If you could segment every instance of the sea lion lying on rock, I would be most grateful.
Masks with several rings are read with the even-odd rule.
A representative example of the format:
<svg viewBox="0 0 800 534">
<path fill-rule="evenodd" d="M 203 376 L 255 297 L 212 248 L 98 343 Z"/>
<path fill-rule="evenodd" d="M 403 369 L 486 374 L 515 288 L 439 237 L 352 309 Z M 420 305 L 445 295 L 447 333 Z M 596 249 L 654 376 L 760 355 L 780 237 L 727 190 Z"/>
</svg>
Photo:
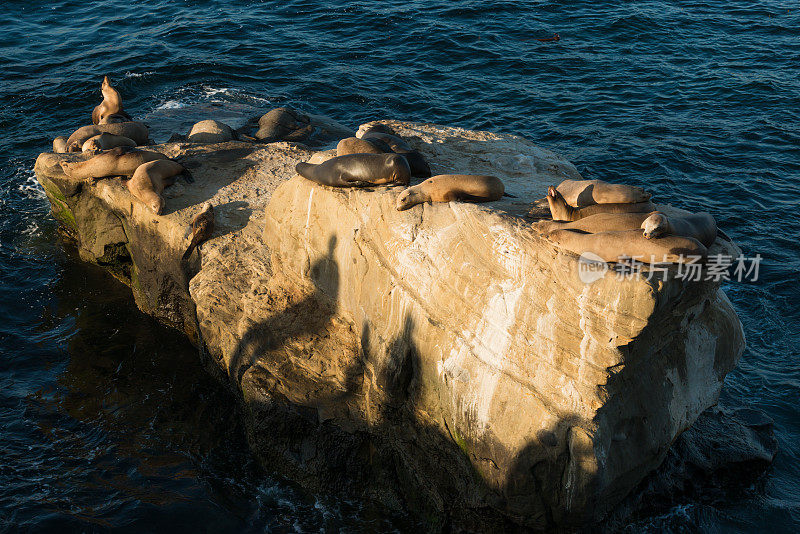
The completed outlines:
<svg viewBox="0 0 800 534">
<path fill-rule="evenodd" d="M 399 137 L 395 130 L 389 126 L 381 123 L 373 123 L 371 124 L 367 123 L 360 126 L 356 134 L 356 137 L 361 138 L 365 132 L 369 131 L 389 134 L 395 136 Z"/>
<path fill-rule="evenodd" d="M 121 94 L 111 85 L 108 76 L 105 76 L 101 85 L 101 92 L 103 96 L 103 101 L 99 105 L 95 107 L 92 113 L 92 123 L 96 125 L 116 122 L 131 121 L 132 119 L 123 109 Z"/>
<path fill-rule="evenodd" d="M 533 223 L 531 227 L 539 232 L 545 234 L 557 230 L 577 230 L 591 233 L 634 230 L 641 227 L 642 223 L 650 216 L 650 213 L 600 213 L 588 216 L 573 222 L 567 222 L 548 220 L 543 220 Z"/>
<path fill-rule="evenodd" d="M 652 195 L 639 187 L 620 184 L 613 184 L 599 180 L 566 180 L 559 184 L 556 188 L 570 206 L 581 207 L 597 204 L 630 203 L 648 202 Z"/>
<path fill-rule="evenodd" d="M 360 153 L 373 153 L 377 154 L 394 152 L 386 144 L 379 140 L 375 139 L 367 140 L 354 137 L 350 137 L 340 140 L 336 147 L 337 156 Z"/>
<path fill-rule="evenodd" d="M 114 176 L 130 176 L 144 163 L 156 160 L 167 160 L 167 156 L 159 152 L 140 150 L 128 147 L 116 147 L 93 157 L 85 161 L 71 163 L 61 161 L 60 165 L 67 176 L 74 179 L 87 179 Z"/>
<path fill-rule="evenodd" d="M 94 153 L 121 146 L 133 147 L 137 146 L 136 142 L 129 138 L 105 132 L 90 138 L 82 145 L 82 152 L 87 153 Z"/>
<path fill-rule="evenodd" d="M 159 215 L 163 212 L 165 203 L 161 194 L 166 187 L 174 184 L 175 178 L 179 175 L 187 176 L 187 181 L 193 181 L 185 168 L 177 162 L 165 159 L 144 163 L 137 168 L 130 179 L 125 183 L 132 195 L 144 203 L 154 214 Z"/>
<path fill-rule="evenodd" d="M 53 141 L 53 153 L 67 153 L 67 142 L 68 138 L 65 136 L 57 136 Z"/>
<path fill-rule="evenodd" d="M 90 138 L 103 133 L 107 133 L 127 137 L 134 141 L 139 145 L 143 145 L 147 144 L 149 136 L 149 130 L 147 126 L 141 123 L 132 121 L 128 122 L 83 126 L 70 135 L 67 141 L 67 152 L 80 152 L 84 143 Z"/>
<path fill-rule="evenodd" d="M 431 177 L 431 172 L 430 167 L 420 152 L 412 149 L 405 140 L 398 136 L 381 131 L 383 125 L 373 125 L 365 130 L 361 135 L 361 139 L 371 142 L 376 140 L 385 143 L 394 152 L 403 155 L 407 160 L 411 169 L 412 176 L 417 177 Z"/>
<path fill-rule="evenodd" d="M 497 177 L 482 175 L 438 175 L 430 178 L 417 185 L 405 189 L 398 197 L 396 201 L 396 207 L 398 211 L 406 210 L 418 204 L 426 202 L 449 202 L 455 200 L 474 202 L 486 202 L 500 199 L 504 194 L 504 184 Z"/>
<path fill-rule="evenodd" d="M 617 262 L 625 258 L 634 258 L 643 262 L 666 263 L 687 263 L 699 257 L 702 263 L 707 256 L 707 248 L 697 240 L 692 238 L 673 236 L 664 237 L 659 239 L 646 239 L 640 229 L 594 233 L 589 233 L 566 229 L 553 231 L 546 235 L 547 239 L 555 243 L 560 247 L 579 255 L 588 252 L 595 254 L 607 262 Z"/>
<path fill-rule="evenodd" d="M 713 217 L 707 212 L 682 216 L 668 216 L 662 212 L 657 211 L 650 214 L 641 224 L 640 228 L 644 230 L 643 234 L 646 239 L 661 239 L 666 236 L 677 236 L 695 238 L 708 248 L 716 240 L 717 232 L 717 226 Z"/>
<path fill-rule="evenodd" d="M 289 141 L 302 141 L 308 138 L 314 132 L 314 128 L 308 116 L 288 107 L 280 107 L 272 110 L 260 117 L 258 122 L 259 128 L 255 134 L 256 138 L 264 142 L 273 142 L 282 140 Z"/>
<path fill-rule="evenodd" d="M 319 164 L 300 162 L 295 166 L 297 173 L 308 179 L 321 184 L 336 187 L 359 187 L 371 185 L 394 184 L 408 185 L 411 175 L 407 160 L 398 154 L 350 154 L 329 159 Z"/>
<path fill-rule="evenodd" d="M 237 139 L 237 133 L 229 126 L 219 121 L 209 119 L 200 121 L 193 125 L 187 137 L 188 142 L 195 143 L 216 143 L 225 142 Z"/>
<path fill-rule="evenodd" d="M 617 203 L 595 204 L 579 208 L 574 207 L 569 205 L 561 194 L 554 186 L 549 186 L 547 199 L 553 220 L 560 221 L 576 221 L 582 218 L 601 213 L 647 213 L 655 211 L 655 205 L 651 201 L 631 203 Z"/>
</svg>

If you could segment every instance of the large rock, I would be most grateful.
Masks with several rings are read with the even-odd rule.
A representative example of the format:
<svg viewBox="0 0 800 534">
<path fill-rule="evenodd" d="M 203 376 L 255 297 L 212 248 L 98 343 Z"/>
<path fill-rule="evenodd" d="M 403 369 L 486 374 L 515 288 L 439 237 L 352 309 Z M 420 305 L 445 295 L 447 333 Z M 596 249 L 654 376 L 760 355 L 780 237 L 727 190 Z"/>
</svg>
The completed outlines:
<svg viewBox="0 0 800 534">
<path fill-rule="evenodd" d="M 419 206 L 401 213 L 393 208 L 401 187 L 333 190 L 294 175 L 294 165 L 315 153 L 290 143 L 154 146 L 191 168 L 197 183 L 167 190 L 167 215 L 155 217 L 116 180 L 75 184 L 61 174 L 57 161 L 73 155 L 41 154 L 36 169 L 57 217 L 77 239 L 85 258 L 108 265 L 131 284 L 139 307 L 184 331 L 202 348 L 211 369 L 239 394 L 254 449 L 263 460 L 304 485 L 367 496 L 399 510 L 409 510 L 434 530 L 449 525 L 502 528 L 508 521 L 537 529 L 579 525 L 599 519 L 662 461 L 672 441 L 717 399 L 725 374 L 733 368 L 745 345 L 740 322 L 717 282 L 677 280 L 673 270 L 663 282 L 638 274 L 620 281 L 611 270 L 590 285 L 579 280 L 577 258 L 531 231 L 526 214 L 550 184 L 581 176 L 571 164 L 519 137 L 430 125 L 388 122 L 428 159 L 434 174 L 452 172 L 498 175 L 513 196 L 487 205 L 452 203 Z M 205 199 L 216 205 L 217 232 L 187 268 L 178 261 L 187 243 L 187 223 Z M 736 246 L 721 236 L 710 253 L 738 254 Z"/>
</svg>

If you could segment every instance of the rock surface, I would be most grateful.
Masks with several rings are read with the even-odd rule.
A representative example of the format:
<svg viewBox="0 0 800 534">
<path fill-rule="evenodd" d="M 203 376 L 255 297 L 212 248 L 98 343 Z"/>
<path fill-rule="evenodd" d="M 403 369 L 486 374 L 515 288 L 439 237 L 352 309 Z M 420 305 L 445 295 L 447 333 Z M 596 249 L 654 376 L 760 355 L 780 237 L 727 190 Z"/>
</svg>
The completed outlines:
<svg viewBox="0 0 800 534">
<path fill-rule="evenodd" d="M 620 281 L 611 270 L 590 285 L 580 282 L 576 255 L 563 251 L 530 229 L 531 214 L 540 214 L 546 186 L 580 176 L 572 164 L 520 137 L 439 126 L 386 121 L 426 157 L 434 173 L 496 174 L 513 196 L 484 206 L 458 203 L 426 204 L 401 213 L 394 208 L 401 186 L 335 190 L 308 181 L 294 174 L 294 165 L 315 155 L 313 149 L 291 143 L 190 145 L 174 143 L 154 147 L 190 168 L 197 183 L 168 188 L 166 215 L 154 216 L 116 179 L 76 184 L 62 174 L 57 161 L 82 158 L 71 154 L 41 154 L 36 165 L 37 176 L 51 200 L 54 215 L 78 242 L 83 258 L 106 266 L 132 287 L 139 308 L 186 333 L 201 349 L 209 365 L 240 397 L 253 448 L 263 460 L 304 485 L 365 496 L 419 517 L 429 528 L 502 528 L 512 523 L 538 529 L 578 526 L 601 518 L 663 460 L 671 443 L 717 400 L 726 373 L 734 367 L 745 346 L 741 324 L 717 281 L 679 281 L 672 269 L 665 281 L 649 280 L 641 273 Z M 216 232 L 187 267 L 178 262 L 188 242 L 188 222 L 204 201 L 211 201 L 217 214 Z M 736 255 L 739 249 L 722 234 L 709 252 Z"/>
</svg>

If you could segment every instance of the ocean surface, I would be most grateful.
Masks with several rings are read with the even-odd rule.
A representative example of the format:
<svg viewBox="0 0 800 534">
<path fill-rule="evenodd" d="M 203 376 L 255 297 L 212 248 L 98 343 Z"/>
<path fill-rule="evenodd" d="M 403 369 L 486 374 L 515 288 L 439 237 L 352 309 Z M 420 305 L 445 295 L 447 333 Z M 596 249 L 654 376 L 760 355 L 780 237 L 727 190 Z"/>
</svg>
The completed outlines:
<svg viewBox="0 0 800 534">
<path fill-rule="evenodd" d="M 729 375 L 721 398 L 726 405 L 756 407 L 774 419 L 780 451 L 762 482 L 720 502 L 679 502 L 670 510 L 627 526 L 629 532 L 788 532 L 800 530 L 800 216 L 800 6 L 796 1 L 624 2 L 408 1 L 404 2 L 282 1 L 6 1 L 0 17 L 0 316 L 0 532 L 84 531 L 313 532 L 406 530 L 402 520 L 333 495 L 311 495 L 258 466 L 249 454 L 228 394 L 204 373 L 192 345 L 137 311 L 129 290 L 99 269 L 80 262 L 74 247 L 61 237 L 32 171 L 36 155 L 51 148 L 52 139 L 89 122 L 103 74 L 108 74 L 123 95 L 127 112 L 152 124 L 157 142 L 203 118 L 219 118 L 238 126 L 246 118 L 286 104 L 354 126 L 371 119 L 394 118 L 521 134 L 573 161 L 584 176 L 646 186 L 663 202 L 711 214 L 748 256 L 762 256 L 758 281 L 725 285 L 746 331 L 748 346 L 737 369 Z M 540 42 L 556 33 L 558 42 Z"/>
</svg>

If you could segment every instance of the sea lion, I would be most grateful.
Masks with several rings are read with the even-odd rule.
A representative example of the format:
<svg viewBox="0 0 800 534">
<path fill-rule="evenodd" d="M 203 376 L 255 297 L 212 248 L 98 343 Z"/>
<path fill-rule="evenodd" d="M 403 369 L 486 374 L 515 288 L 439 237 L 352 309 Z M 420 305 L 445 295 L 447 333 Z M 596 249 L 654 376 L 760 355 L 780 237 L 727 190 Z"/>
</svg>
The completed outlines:
<svg viewBox="0 0 800 534">
<path fill-rule="evenodd" d="M 101 85 L 101 92 L 103 96 L 103 101 L 99 105 L 95 107 L 92 113 L 92 122 L 96 125 L 107 123 L 109 116 L 114 115 L 121 116 L 124 120 L 131 121 L 132 119 L 124 110 L 122 104 L 122 99 L 119 93 L 111 84 L 108 76 L 105 76 Z"/>
<path fill-rule="evenodd" d="M 601 213 L 639 213 L 656 211 L 653 202 L 623 203 L 596 204 L 578 208 L 570 206 L 554 186 L 549 186 L 547 198 L 553 220 L 560 221 L 576 221 L 582 218 Z"/>
<path fill-rule="evenodd" d="M 110 114 L 112 115 L 104 116 L 100 121 L 99 125 L 106 124 L 118 123 L 127 122 L 131 120 L 130 116 L 126 115 L 118 114 Z"/>
<path fill-rule="evenodd" d="M 401 211 L 406 210 L 418 204 L 426 202 L 449 202 L 455 200 L 471 202 L 486 202 L 500 199 L 504 194 L 504 185 L 498 177 L 483 175 L 438 175 L 430 178 L 417 185 L 408 188 L 401 192 L 396 201 L 396 210 Z"/>
<path fill-rule="evenodd" d="M 216 143 L 225 142 L 237 139 L 237 133 L 229 126 L 219 121 L 209 119 L 200 121 L 193 125 L 187 137 L 189 143 Z"/>
<path fill-rule="evenodd" d="M 387 125 L 380 123 L 375 123 L 368 125 L 361 125 L 355 137 L 362 138 L 363 134 L 367 132 L 373 132 L 389 134 L 397 137 L 396 131 Z"/>
<path fill-rule="evenodd" d="M 94 153 L 120 146 L 126 146 L 133 147 L 137 146 L 135 141 L 127 137 L 112 134 L 105 132 L 88 139 L 82 146 L 82 152 Z"/>
<path fill-rule="evenodd" d="M 377 144 L 366 140 L 355 137 L 350 137 L 340 140 L 336 147 L 337 156 L 360 153 L 368 153 L 379 154 L 387 152 L 387 151 L 377 146 Z M 388 146 L 377 140 L 372 141 L 377 141 L 387 148 Z M 392 152 L 390 148 L 388 152 Z"/>
<path fill-rule="evenodd" d="M 556 187 L 569 205 L 576 207 L 582 207 L 597 204 L 626 203 L 637 203 L 649 201 L 652 195 L 639 187 L 620 184 L 613 184 L 599 180 L 565 180 Z"/>
<path fill-rule="evenodd" d="M 214 231 L 215 224 L 213 207 L 209 202 L 205 202 L 202 206 L 200 211 L 193 217 L 191 222 L 192 234 L 190 244 L 182 257 L 182 261 L 187 260 L 195 248 L 211 237 Z"/>
<path fill-rule="evenodd" d="M 677 236 L 693 238 L 699 241 L 708 248 L 716 240 L 717 232 L 717 226 L 713 216 L 706 212 L 681 216 L 667 216 L 664 212 L 656 211 L 648 216 L 642 223 L 640 227 L 644 230 L 643 234 L 646 239 L 660 239 L 666 236 Z"/>
<path fill-rule="evenodd" d="M 431 170 L 423 155 L 410 147 L 405 140 L 398 136 L 382 132 L 372 128 L 367 130 L 362 134 L 361 139 L 372 142 L 376 140 L 384 143 L 390 147 L 393 152 L 403 155 L 407 160 L 411 169 L 412 177 L 431 177 Z"/>
<path fill-rule="evenodd" d="M 71 163 L 62 161 L 60 165 L 67 176 L 74 179 L 87 179 L 114 176 L 129 176 L 134 174 L 138 167 L 144 163 L 156 160 L 166 160 L 167 156 L 158 152 L 140 150 L 125 146 L 121 146 L 106 151 L 84 161 Z"/>
<path fill-rule="evenodd" d="M 77 152 L 81 151 L 83 144 L 90 138 L 105 132 L 130 138 L 139 145 L 143 145 L 147 144 L 149 136 L 149 130 L 147 126 L 141 123 L 132 121 L 127 122 L 97 125 L 90 125 L 81 127 L 70 135 L 67 141 L 67 150 L 70 152 Z"/>
<path fill-rule="evenodd" d="M 256 138 L 264 142 L 272 142 L 281 140 L 292 141 L 302 141 L 308 137 L 313 133 L 314 129 L 308 116 L 290 108 L 284 107 L 280 107 L 271 110 L 259 118 L 258 122 L 259 128 L 255 135 Z"/>
<path fill-rule="evenodd" d="M 386 184 L 409 184 L 411 174 L 407 161 L 400 154 L 352 154 L 335 157 L 317 165 L 301 162 L 296 165 L 296 170 L 301 176 L 321 184 L 336 187 L 355 187 Z"/>
<path fill-rule="evenodd" d="M 560 40 L 560 36 L 558 33 L 554 33 L 552 37 L 546 38 L 537 38 L 536 40 L 540 42 L 557 42 Z"/>
<path fill-rule="evenodd" d="M 174 184 L 176 175 L 185 175 L 188 171 L 180 164 L 172 160 L 162 159 L 147 162 L 140 165 L 126 184 L 132 195 L 141 201 L 157 215 L 162 214 L 164 207 L 164 200 L 161 194 L 166 187 Z"/>
<path fill-rule="evenodd" d="M 579 255 L 588 252 L 594 253 L 607 262 L 617 262 L 624 258 L 633 258 L 643 262 L 668 263 L 679 263 L 690 262 L 695 258 L 699 257 L 701 262 L 707 257 L 707 248 L 696 239 L 684 237 L 672 236 L 652 240 L 644 237 L 640 228 L 635 230 L 589 233 L 572 230 L 556 230 L 544 236 L 561 247 Z"/>
<path fill-rule="evenodd" d="M 67 153 L 67 142 L 68 138 L 65 136 L 57 136 L 53 141 L 53 153 Z"/>
<path fill-rule="evenodd" d="M 597 214 L 585 217 L 573 222 L 565 222 L 549 220 L 543 220 L 533 223 L 532 227 L 541 233 L 545 234 L 553 231 L 562 229 L 577 230 L 593 233 L 616 231 L 622 231 L 633 230 L 641 227 L 643 221 L 649 217 L 651 213 L 599 213 Z"/>
</svg>

